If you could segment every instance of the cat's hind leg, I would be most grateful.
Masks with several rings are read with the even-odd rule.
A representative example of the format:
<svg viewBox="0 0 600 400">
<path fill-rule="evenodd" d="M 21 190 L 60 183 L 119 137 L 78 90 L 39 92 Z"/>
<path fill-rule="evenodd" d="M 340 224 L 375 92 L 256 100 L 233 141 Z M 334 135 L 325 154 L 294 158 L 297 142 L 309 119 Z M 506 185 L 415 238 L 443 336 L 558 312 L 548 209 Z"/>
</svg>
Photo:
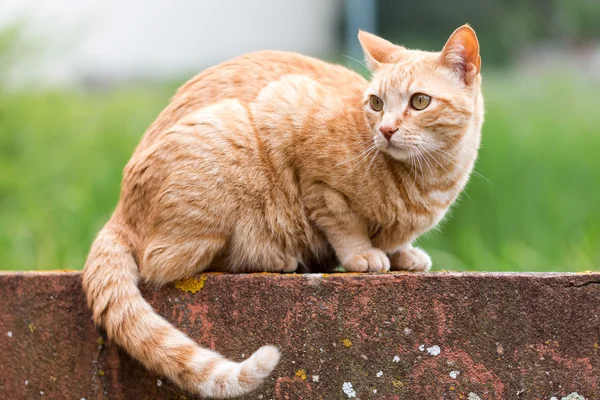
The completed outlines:
<svg viewBox="0 0 600 400">
<path fill-rule="evenodd" d="M 156 238 L 147 246 L 140 264 L 140 275 L 145 280 L 160 285 L 192 276 L 207 269 L 216 256 L 224 247 L 226 243 L 226 235 L 213 233 L 201 235 L 197 234 L 193 237 L 185 237 L 178 240 L 169 236 Z"/>
<path fill-rule="evenodd" d="M 247 224 L 241 223 L 236 227 L 236 233 L 232 235 L 230 252 L 227 267 L 230 272 L 279 272 L 286 273 L 295 272 L 298 267 L 298 259 L 285 251 L 282 246 L 272 239 L 266 230 L 261 231 L 259 227 L 260 221 L 255 221 Z"/>
</svg>

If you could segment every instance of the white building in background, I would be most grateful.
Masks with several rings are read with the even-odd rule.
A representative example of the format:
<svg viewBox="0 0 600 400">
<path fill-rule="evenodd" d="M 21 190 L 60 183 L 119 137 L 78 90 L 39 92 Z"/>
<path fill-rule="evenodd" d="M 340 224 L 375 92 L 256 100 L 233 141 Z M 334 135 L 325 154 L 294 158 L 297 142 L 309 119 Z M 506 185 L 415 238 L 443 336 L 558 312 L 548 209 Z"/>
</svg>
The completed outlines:
<svg viewBox="0 0 600 400">
<path fill-rule="evenodd" d="M 243 53 L 263 49 L 291 50 L 313 55 L 325 55 L 339 52 L 339 31 L 342 15 L 342 0 L 99 0 L 0 0 L 0 30 L 16 21 L 23 21 L 25 37 L 35 42 L 36 53 L 13 71 L 17 82 L 33 82 L 51 85 L 67 85 L 87 81 L 107 82 L 143 78 L 163 78 L 194 73 L 206 67 Z"/>
</svg>

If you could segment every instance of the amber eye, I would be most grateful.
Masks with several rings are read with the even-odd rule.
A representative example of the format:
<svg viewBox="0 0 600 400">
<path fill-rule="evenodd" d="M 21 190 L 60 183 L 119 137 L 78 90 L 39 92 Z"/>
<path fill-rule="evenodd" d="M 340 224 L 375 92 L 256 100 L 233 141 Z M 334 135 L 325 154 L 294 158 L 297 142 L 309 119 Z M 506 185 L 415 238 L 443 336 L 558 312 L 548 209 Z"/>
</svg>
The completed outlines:
<svg viewBox="0 0 600 400">
<path fill-rule="evenodd" d="M 370 104 L 371 108 L 375 111 L 381 111 L 383 108 L 383 100 L 378 97 L 374 95 L 373 94 L 370 98 Z"/>
<path fill-rule="evenodd" d="M 418 110 L 422 110 L 426 108 L 430 103 L 431 101 L 431 97 L 427 95 L 421 93 L 417 93 L 412 96 L 411 101 L 411 105 L 414 109 Z"/>
</svg>

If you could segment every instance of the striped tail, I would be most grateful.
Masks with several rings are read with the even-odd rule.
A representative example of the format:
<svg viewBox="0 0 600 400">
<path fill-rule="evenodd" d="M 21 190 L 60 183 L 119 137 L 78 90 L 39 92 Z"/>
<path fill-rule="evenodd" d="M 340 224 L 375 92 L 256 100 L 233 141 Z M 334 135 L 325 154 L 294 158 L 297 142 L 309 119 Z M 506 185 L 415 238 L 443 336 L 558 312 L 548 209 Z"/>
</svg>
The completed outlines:
<svg viewBox="0 0 600 400">
<path fill-rule="evenodd" d="M 127 236 L 121 227 L 109 224 L 98 235 L 91 248 L 83 274 L 83 287 L 96 324 L 103 327 L 111 340 L 118 344 L 150 370 L 165 376 L 182 388 L 199 395 L 212 398 L 229 398 L 244 395 L 258 387 L 277 365 L 280 356 L 278 350 L 272 346 L 263 346 L 242 363 L 232 362 L 216 352 L 201 347 L 155 312 L 142 296 L 138 288 L 139 272 Z"/>
</svg>

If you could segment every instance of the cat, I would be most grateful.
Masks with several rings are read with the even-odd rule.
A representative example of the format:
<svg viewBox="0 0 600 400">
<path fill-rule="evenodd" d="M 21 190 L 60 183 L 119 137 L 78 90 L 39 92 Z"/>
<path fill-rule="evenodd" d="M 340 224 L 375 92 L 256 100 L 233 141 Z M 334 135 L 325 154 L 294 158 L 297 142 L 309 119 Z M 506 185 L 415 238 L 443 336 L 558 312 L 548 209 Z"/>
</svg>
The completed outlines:
<svg viewBox="0 0 600 400">
<path fill-rule="evenodd" d="M 358 36 L 373 78 L 370 82 L 350 69 L 293 53 L 266 51 L 244 55 L 204 71 L 183 85 L 145 134 L 124 171 L 120 200 L 114 213 L 92 244 L 83 273 L 83 285 L 95 323 L 105 329 L 109 337 L 150 370 L 167 377 L 185 390 L 207 397 L 228 398 L 243 395 L 258 387 L 276 366 L 281 355 L 274 346 L 263 346 L 242 363 L 231 362 L 216 352 L 201 347 L 157 314 L 139 293 L 138 280 L 161 285 L 209 270 L 233 272 L 294 272 L 299 267 L 313 270 L 339 261 L 346 271 L 377 272 L 392 270 L 428 271 L 432 259 L 421 249 L 412 245 L 416 238 L 437 225 L 466 184 L 477 156 L 483 120 L 479 47 L 475 32 L 467 24 L 454 31 L 440 53 L 409 50 L 362 30 Z"/>
</svg>

